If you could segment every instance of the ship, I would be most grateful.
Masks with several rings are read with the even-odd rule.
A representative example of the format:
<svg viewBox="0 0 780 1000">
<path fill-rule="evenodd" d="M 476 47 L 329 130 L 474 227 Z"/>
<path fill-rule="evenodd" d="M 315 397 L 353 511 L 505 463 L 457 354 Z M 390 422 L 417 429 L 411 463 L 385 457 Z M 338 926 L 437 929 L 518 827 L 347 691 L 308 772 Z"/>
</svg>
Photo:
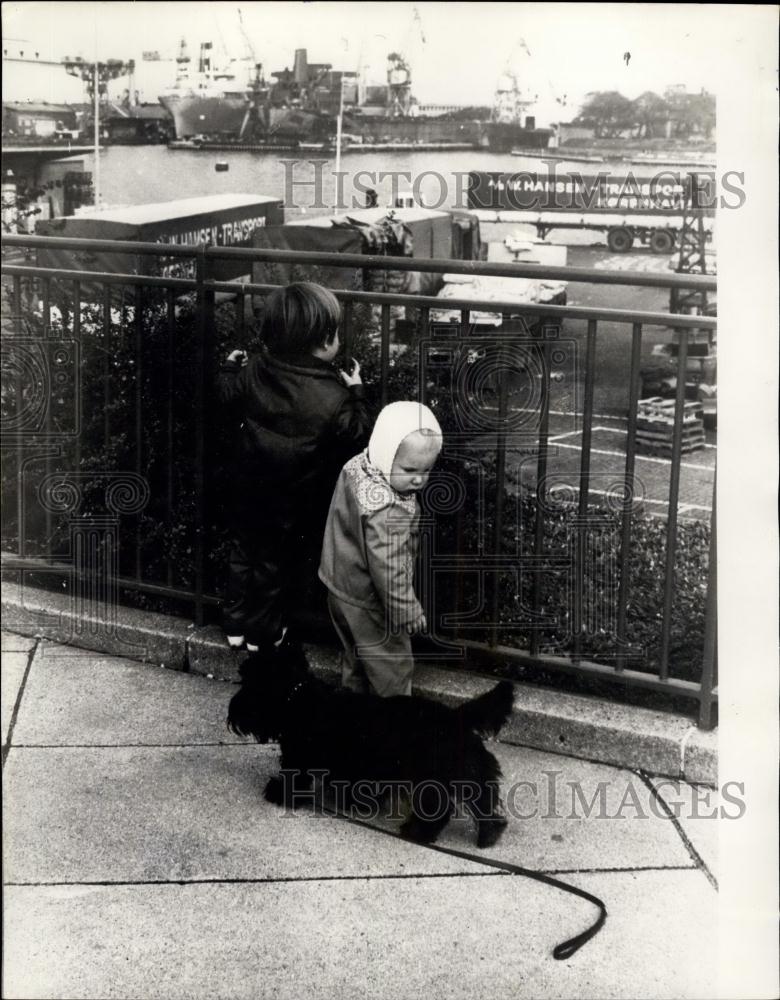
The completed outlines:
<svg viewBox="0 0 780 1000">
<path fill-rule="evenodd" d="M 241 128 L 246 114 L 249 100 L 249 83 L 240 83 L 231 66 L 217 66 L 213 58 L 213 46 L 211 42 L 201 42 L 197 72 L 193 73 L 186 40 L 182 39 L 176 61 L 177 65 L 176 79 L 173 88 L 159 95 L 160 104 L 169 112 L 173 120 L 177 139 L 190 138 L 197 135 L 236 135 Z"/>
<path fill-rule="evenodd" d="M 270 84 L 265 81 L 262 63 L 254 63 L 242 82 L 230 64 L 221 68 L 214 63 L 212 42 L 201 42 L 197 71 L 192 72 L 186 42 L 183 38 L 177 58 L 177 75 L 174 87 L 158 96 L 160 102 L 172 115 L 177 140 L 197 140 L 201 145 L 210 141 L 228 142 L 297 143 L 308 141 L 325 141 L 336 133 L 336 109 L 325 109 L 327 98 L 348 74 L 332 73 L 330 64 L 308 64 L 305 49 L 296 50 L 294 68 L 275 71 Z"/>
<path fill-rule="evenodd" d="M 412 94 L 411 69 L 402 55 L 394 51 L 387 56 L 386 84 L 364 86 L 357 73 L 336 70 L 328 63 L 309 63 L 306 49 L 296 49 L 293 67 L 271 73 L 271 82 L 266 84 L 261 63 L 255 63 L 253 77 L 241 87 L 231 69 L 213 70 L 210 43 L 202 43 L 197 74 L 191 74 L 184 40 L 179 54 L 176 85 L 159 99 L 173 117 L 178 148 L 194 140 L 199 149 L 228 144 L 256 145 L 258 149 L 315 144 L 332 145 L 336 136 L 338 115 L 342 113 L 344 144 L 354 151 L 363 146 L 415 147 L 429 145 L 469 147 L 505 151 L 515 148 L 546 148 L 553 130 L 537 128 L 527 101 L 520 100 L 517 80 L 500 80 L 493 109 L 420 105 Z"/>
</svg>

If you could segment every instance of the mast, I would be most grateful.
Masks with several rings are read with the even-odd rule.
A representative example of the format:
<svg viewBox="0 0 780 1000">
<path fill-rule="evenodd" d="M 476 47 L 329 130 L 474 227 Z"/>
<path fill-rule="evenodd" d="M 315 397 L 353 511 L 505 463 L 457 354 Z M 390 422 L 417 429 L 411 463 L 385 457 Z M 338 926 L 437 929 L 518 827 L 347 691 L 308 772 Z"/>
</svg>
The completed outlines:
<svg viewBox="0 0 780 1000">
<path fill-rule="evenodd" d="M 98 209 L 100 205 L 100 161 L 99 132 L 99 99 L 100 95 L 99 80 L 99 64 L 96 58 L 94 65 L 94 179 L 94 203 Z"/>
<path fill-rule="evenodd" d="M 188 51 L 186 39 L 183 36 L 180 42 L 179 52 L 176 58 L 177 69 L 176 72 L 176 86 L 183 84 L 187 81 L 189 77 L 190 57 Z"/>
<path fill-rule="evenodd" d="M 337 118 L 336 157 L 336 166 L 335 170 L 336 184 L 336 195 L 335 214 L 340 215 L 340 178 L 341 156 L 342 130 L 344 95 L 344 77 L 342 73 L 340 80 L 340 91 L 339 110 Z"/>
</svg>

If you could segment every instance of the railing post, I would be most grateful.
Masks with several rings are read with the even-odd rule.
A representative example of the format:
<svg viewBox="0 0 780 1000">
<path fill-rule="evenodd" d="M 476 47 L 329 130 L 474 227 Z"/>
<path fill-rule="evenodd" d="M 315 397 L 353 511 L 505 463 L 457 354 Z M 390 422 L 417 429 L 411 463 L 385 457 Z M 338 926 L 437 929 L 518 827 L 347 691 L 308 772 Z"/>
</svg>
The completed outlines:
<svg viewBox="0 0 780 1000">
<path fill-rule="evenodd" d="M 573 643 L 572 656 L 575 663 L 581 658 L 582 638 L 585 616 L 583 605 L 585 549 L 589 495 L 595 373 L 597 321 L 588 321 L 585 364 L 585 376 L 581 452 L 575 558 L 574 588 L 572 614 L 572 627 Z"/>
<path fill-rule="evenodd" d="M 381 307 L 380 375 L 380 400 L 382 408 L 387 405 L 389 396 L 390 338 L 390 306 L 384 303 Z"/>
<path fill-rule="evenodd" d="M 708 567 L 708 575 L 702 672 L 698 724 L 701 729 L 712 729 L 714 724 L 713 711 L 713 690 L 717 680 L 717 548 L 716 525 L 716 482 L 714 482 Z"/>
<path fill-rule="evenodd" d="M 429 308 L 419 309 L 416 336 L 416 343 L 418 354 L 418 363 L 419 379 L 418 390 L 420 402 L 427 405 L 428 399 L 428 354 L 429 348 L 428 344 L 430 331 L 430 312 Z"/>
<path fill-rule="evenodd" d="M 685 386 L 688 343 L 688 331 L 683 329 L 679 331 L 679 348 L 672 448 L 670 464 L 669 503 L 668 507 L 662 627 L 659 676 L 665 681 L 669 674 L 669 659 L 674 599 L 674 576 L 677 545 L 678 505 L 679 497 L 680 469 L 682 458 L 682 437 L 685 414 Z"/>
<path fill-rule="evenodd" d="M 544 538 L 544 517 L 548 454 L 551 371 L 548 338 L 548 330 L 553 329 L 553 321 L 543 316 L 538 319 L 537 340 L 539 344 L 541 375 L 541 407 L 539 427 L 535 495 L 535 525 L 532 588 L 532 603 L 533 619 L 531 624 L 530 651 L 534 657 L 539 655 L 543 582 L 542 577 L 545 545 Z"/>
<path fill-rule="evenodd" d="M 499 376 L 499 387 L 496 456 L 496 482 L 493 551 L 496 562 L 492 583 L 492 594 L 491 629 L 489 642 L 491 646 L 496 646 L 499 638 L 500 600 L 500 560 L 503 536 L 503 518 L 507 444 L 508 378 L 506 366 L 502 366 Z M 499 349 L 504 345 L 500 344 Z"/>
<path fill-rule="evenodd" d="M 344 303 L 342 312 L 341 339 L 342 348 L 346 357 L 349 358 L 351 354 L 353 335 L 353 304 L 350 300 Z"/>
<path fill-rule="evenodd" d="M 53 416 L 54 386 L 50 383 L 48 389 L 48 397 L 45 402 L 44 435 L 44 474 L 48 479 L 53 473 L 52 459 L 59 456 L 60 449 L 52 445 L 53 429 Z M 41 298 L 42 302 L 42 331 L 43 349 L 46 350 L 46 343 L 53 339 L 51 324 L 51 279 L 47 277 L 42 280 Z M 44 549 L 46 560 L 51 561 L 53 553 L 53 536 L 55 531 L 51 507 L 45 507 L 45 544 Z"/>
<path fill-rule="evenodd" d="M 136 285 L 134 297 L 134 347 L 135 371 L 135 473 L 141 479 L 144 466 L 144 423 L 143 414 L 144 408 L 143 389 L 144 367 L 143 363 L 144 331 L 144 290 L 142 285 Z M 143 577 L 143 554 L 141 515 L 136 525 L 135 542 L 134 573 L 136 580 L 141 581 Z"/>
<path fill-rule="evenodd" d="M 166 357 L 167 379 L 166 434 L 167 473 L 166 482 L 166 523 L 170 534 L 174 526 L 174 410 L 174 367 L 176 356 L 176 326 L 175 299 L 172 289 L 166 289 L 166 312 L 167 350 Z M 173 587 L 173 561 L 169 550 L 166 559 L 166 578 L 168 587 Z"/>
<path fill-rule="evenodd" d="M 197 358 L 196 379 L 196 400 L 195 509 L 195 622 L 200 626 L 205 623 L 204 591 L 205 587 L 206 531 L 207 514 L 205 464 L 206 458 L 206 437 L 208 424 L 206 410 L 212 379 L 210 368 L 213 354 L 214 310 L 214 293 L 204 287 L 209 275 L 209 262 L 206 245 L 198 245 L 196 257 Z"/>
<path fill-rule="evenodd" d="M 629 382 L 629 395 L 625 469 L 624 474 L 624 507 L 622 514 L 620 553 L 620 573 L 618 599 L 617 632 L 617 656 L 615 666 L 616 672 L 621 672 L 625 665 L 625 656 L 628 645 L 627 634 L 627 610 L 630 591 L 630 558 L 632 513 L 635 485 L 636 434 L 637 426 L 638 404 L 640 390 L 640 368 L 642 337 L 642 325 L 636 322 L 632 327 L 632 346 Z"/>
</svg>

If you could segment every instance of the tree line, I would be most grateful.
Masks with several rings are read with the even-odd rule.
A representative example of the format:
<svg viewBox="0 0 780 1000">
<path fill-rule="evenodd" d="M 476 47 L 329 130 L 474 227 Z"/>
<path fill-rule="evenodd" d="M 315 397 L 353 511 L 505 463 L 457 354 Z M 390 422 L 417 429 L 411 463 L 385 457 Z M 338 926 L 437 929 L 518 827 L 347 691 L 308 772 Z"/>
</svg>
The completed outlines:
<svg viewBox="0 0 780 1000">
<path fill-rule="evenodd" d="M 694 135 L 711 138 L 715 125 L 715 96 L 704 90 L 695 94 L 669 90 L 663 96 L 648 90 L 632 101 L 616 91 L 596 92 L 589 94 L 576 120 L 577 124 L 594 128 L 596 137 L 609 138 L 630 136 L 638 138 L 687 138 Z"/>
</svg>

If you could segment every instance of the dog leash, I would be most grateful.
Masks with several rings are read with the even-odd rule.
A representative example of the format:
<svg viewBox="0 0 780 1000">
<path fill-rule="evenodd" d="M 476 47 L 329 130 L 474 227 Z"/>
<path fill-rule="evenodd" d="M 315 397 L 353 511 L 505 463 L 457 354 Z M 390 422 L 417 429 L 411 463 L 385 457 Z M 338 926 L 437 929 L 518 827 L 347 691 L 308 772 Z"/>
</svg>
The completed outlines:
<svg viewBox="0 0 780 1000">
<path fill-rule="evenodd" d="M 565 960 L 571 958 L 584 944 L 598 933 L 606 921 L 607 911 L 605 903 L 593 894 L 551 876 L 521 867 L 510 862 L 506 862 L 435 844 L 418 845 L 440 853 L 481 864 L 538 881 L 584 899 L 596 906 L 600 911 L 597 920 L 583 932 L 557 945 L 553 950 L 552 955 L 557 960 Z M 368 822 L 353 817 L 337 809 L 332 809 L 321 802 L 323 812 L 351 823 L 398 839 L 404 839 L 394 832 L 377 827 Z"/>
</svg>

